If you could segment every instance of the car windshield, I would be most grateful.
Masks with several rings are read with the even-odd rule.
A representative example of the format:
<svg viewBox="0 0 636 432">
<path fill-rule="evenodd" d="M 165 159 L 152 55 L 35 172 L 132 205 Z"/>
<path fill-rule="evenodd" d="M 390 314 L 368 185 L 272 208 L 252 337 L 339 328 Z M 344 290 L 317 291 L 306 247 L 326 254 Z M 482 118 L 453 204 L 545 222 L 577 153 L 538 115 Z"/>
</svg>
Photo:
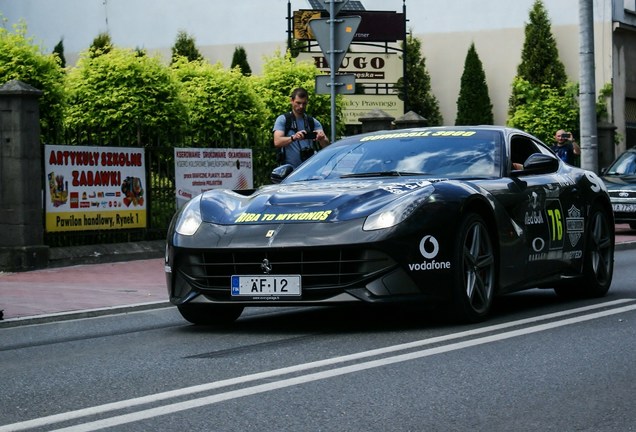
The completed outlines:
<svg viewBox="0 0 636 432">
<path fill-rule="evenodd" d="M 490 178 L 500 175 L 500 158 L 503 139 L 499 131 L 449 130 L 432 130 L 393 132 L 384 131 L 355 138 L 346 139 L 327 147 L 307 161 L 288 177 L 288 181 L 300 181 L 341 178 L 404 176 L 426 176 L 450 178 Z"/>
<path fill-rule="evenodd" d="M 629 151 L 624 153 L 610 166 L 606 172 L 606 174 L 613 175 L 636 175 L 636 152 Z"/>
</svg>

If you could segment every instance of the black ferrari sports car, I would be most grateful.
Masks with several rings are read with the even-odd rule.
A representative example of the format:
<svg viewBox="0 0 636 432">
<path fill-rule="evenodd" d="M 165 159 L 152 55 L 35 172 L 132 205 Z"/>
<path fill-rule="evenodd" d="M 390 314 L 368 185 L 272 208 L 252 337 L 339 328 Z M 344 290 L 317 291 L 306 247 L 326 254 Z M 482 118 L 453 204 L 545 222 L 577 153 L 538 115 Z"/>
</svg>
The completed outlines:
<svg viewBox="0 0 636 432">
<path fill-rule="evenodd" d="M 615 161 L 606 169 L 604 170 L 602 178 L 606 185 L 613 208 L 616 223 L 628 223 L 632 229 L 636 229 L 636 148 L 630 148 L 617 157 Z"/>
<path fill-rule="evenodd" d="M 465 323 L 486 319 L 495 296 L 534 287 L 555 289 L 557 293 L 570 296 L 604 296 L 612 283 L 614 255 L 614 221 L 610 200 L 602 180 L 592 172 L 563 164 L 547 146 L 524 131 L 494 126 L 407 129 L 373 132 L 342 139 L 325 148 L 295 169 L 285 164 L 272 171 L 272 184 L 250 191 L 210 190 L 192 199 L 174 216 L 167 238 L 165 268 L 169 297 L 186 320 L 196 324 L 228 323 L 238 318 L 246 306 L 326 305 L 353 302 L 419 302 L 446 308 Z"/>
</svg>

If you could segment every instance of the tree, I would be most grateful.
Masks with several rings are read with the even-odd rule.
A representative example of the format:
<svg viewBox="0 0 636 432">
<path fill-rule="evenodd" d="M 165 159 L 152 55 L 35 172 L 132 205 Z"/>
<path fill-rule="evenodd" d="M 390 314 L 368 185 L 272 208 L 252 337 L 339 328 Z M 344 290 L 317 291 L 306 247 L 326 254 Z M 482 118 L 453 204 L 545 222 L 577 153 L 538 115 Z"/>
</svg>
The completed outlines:
<svg viewBox="0 0 636 432">
<path fill-rule="evenodd" d="M 525 27 L 525 38 L 522 53 L 521 62 L 518 67 L 517 75 L 535 86 L 545 84 L 555 89 L 563 88 L 567 82 L 567 77 L 563 63 L 559 59 L 559 54 L 555 39 L 552 33 L 550 20 L 546 10 L 541 0 L 536 0 L 529 14 L 529 22 Z"/>
<path fill-rule="evenodd" d="M 12 80 L 19 80 L 34 87 L 43 92 L 39 100 L 40 106 L 40 125 L 43 142 L 53 142 L 58 129 L 61 125 L 64 100 L 64 74 L 59 62 L 58 57 L 54 54 L 45 54 L 41 48 L 33 43 L 33 38 L 27 36 L 27 25 L 22 22 L 13 26 L 12 31 L 0 25 L 0 85 Z"/>
<path fill-rule="evenodd" d="M 174 45 L 172 48 L 171 64 L 175 63 L 179 57 L 185 57 L 189 61 L 193 61 L 200 60 L 204 57 L 200 53 L 196 46 L 194 37 L 190 36 L 184 31 L 179 31 Z"/>
<path fill-rule="evenodd" d="M 552 33 L 549 18 L 541 0 L 536 0 L 530 12 L 530 21 L 526 26 L 522 59 L 512 85 L 512 91 L 510 99 L 508 125 L 528 131 L 548 143 L 552 141 L 556 130 L 562 129 L 570 130 L 576 133 L 579 127 L 578 86 L 567 82 L 564 65 L 559 60 L 558 49 Z"/>
<path fill-rule="evenodd" d="M 65 69 L 66 65 L 66 62 L 64 54 L 64 49 L 63 40 L 60 40 L 56 45 L 53 50 L 53 54 L 57 55 L 58 58 L 60 63 L 61 68 Z"/>
<path fill-rule="evenodd" d="M 292 38 L 289 42 L 289 39 L 287 45 L 287 50 L 289 50 L 293 58 L 296 58 L 301 52 L 305 52 L 307 49 L 308 43 L 304 40 L 300 40 Z"/>
<path fill-rule="evenodd" d="M 464 70 L 461 79 L 460 91 L 457 103 L 457 110 L 456 125 L 469 125 L 490 124 L 494 124 L 494 118 L 492 110 L 492 104 L 489 95 L 485 74 L 482 63 L 476 51 L 474 43 L 472 43 L 467 53 L 464 66 Z"/>
<path fill-rule="evenodd" d="M 547 85 L 536 86 L 521 78 L 516 78 L 513 84 L 514 91 L 518 95 L 520 103 L 512 116 L 508 119 L 508 125 L 530 132 L 546 143 L 551 143 L 554 139 L 555 132 L 560 129 L 571 131 L 576 135 L 579 128 L 579 113 L 577 101 L 578 86 L 572 83 L 568 84 L 561 89 L 555 89 Z"/>
<path fill-rule="evenodd" d="M 113 46 L 112 41 L 110 35 L 106 32 L 102 32 L 95 37 L 89 49 L 89 55 L 92 57 L 96 57 L 110 52 Z"/>
<path fill-rule="evenodd" d="M 410 34 L 407 38 L 406 45 L 402 42 L 402 49 L 406 49 L 407 60 L 406 69 L 407 83 L 405 87 L 404 82 L 404 78 L 400 78 L 397 84 L 398 96 L 401 100 L 406 101 L 405 111 L 413 111 L 427 119 L 429 125 L 442 125 L 443 119 L 439 107 L 439 103 L 437 99 L 433 94 L 431 90 L 430 76 L 426 68 L 425 59 L 422 55 L 421 50 L 421 41 Z"/>
<path fill-rule="evenodd" d="M 567 77 L 563 63 L 559 59 L 559 54 L 555 39 L 552 33 L 550 21 L 546 10 L 541 0 L 536 0 L 529 14 L 529 21 L 525 27 L 525 37 L 520 63 L 517 70 L 517 77 L 528 82 L 532 85 L 540 87 L 546 85 L 551 88 L 563 92 L 567 82 Z M 519 103 L 518 96 L 515 92 L 514 86 L 509 102 L 509 113 L 511 117 Z"/>
<path fill-rule="evenodd" d="M 245 50 L 243 46 L 238 46 L 235 50 L 233 56 L 231 64 L 231 68 L 239 67 L 240 70 L 243 75 L 248 76 L 252 74 L 252 71 L 247 60 L 247 55 Z"/>
<path fill-rule="evenodd" d="M 180 84 L 180 93 L 185 105 L 188 119 L 185 132 L 202 147 L 221 146 L 259 142 L 266 136 L 263 125 L 267 116 L 263 102 L 254 89 L 254 82 L 242 74 L 238 68 L 226 69 L 219 64 L 212 65 L 204 60 L 190 61 L 182 57 L 172 66 L 175 75 Z"/>
<path fill-rule="evenodd" d="M 92 50 L 82 53 L 76 67 L 70 70 L 67 76 L 67 92 L 69 101 L 65 115 L 65 125 L 75 131 L 84 133 L 79 140 L 90 143 L 99 140 L 108 143 L 115 140 L 122 145 L 140 146 L 149 144 L 145 139 L 145 133 L 157 135 L 157 131 L 166 133 L 179 128 L 184 123 L 184 108 L 179 96 L 178 85 L 169 68 L 163 64 L 158 57 L 141 56 L 134 50 L 129 49 L 111 48 L 109 52 L 93 57 Z"/>
</svg>

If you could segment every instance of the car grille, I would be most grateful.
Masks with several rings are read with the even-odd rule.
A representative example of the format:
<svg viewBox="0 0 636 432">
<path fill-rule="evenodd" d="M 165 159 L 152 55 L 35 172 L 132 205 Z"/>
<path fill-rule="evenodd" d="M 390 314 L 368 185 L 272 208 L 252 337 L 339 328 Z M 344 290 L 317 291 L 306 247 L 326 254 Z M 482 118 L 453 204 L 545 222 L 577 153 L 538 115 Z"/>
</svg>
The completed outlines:
<svg viewBox="0 0 636 432">
<path fill-rule="evenodd" d="M 636 191 L 618 190 L 612 190 L 608 191 L 608 193 L 611 198 L 620 199 L 629 199 L 631 200 L 636 199 Z"/>
<path fill-rule="evenodd" d="M 233 250 L 211 251 L 192 249 L 180 249 L 175 257 L 175 267 L 189 282 L 193 287 L 207 295 L 221 299 L 230 298 L 230 280 L 232 275 L 259 275 L 264 273 L 260 266 L 266 258 L 272 268 L 271 275 L 284 274 L 301 275 L 304 297 L 314 291 L 315 294 L 330 295 L 347 287 L 355 286 L 396 266 L 395 261 L 381 251 L 338 248 L 316 248 L 308 249 L 280 248 L 282 249 L 252 250 Z"/>
</svg>

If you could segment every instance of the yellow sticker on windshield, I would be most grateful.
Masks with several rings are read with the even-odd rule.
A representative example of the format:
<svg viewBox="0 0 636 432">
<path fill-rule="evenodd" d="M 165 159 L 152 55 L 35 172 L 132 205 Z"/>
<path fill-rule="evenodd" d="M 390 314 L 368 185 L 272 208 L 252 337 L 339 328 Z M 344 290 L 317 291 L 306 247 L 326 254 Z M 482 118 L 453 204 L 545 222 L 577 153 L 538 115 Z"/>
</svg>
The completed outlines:
<svg viewBox="0 0 636 432">
<path fill-rule="evenodd" d="M 368 141 L 389 139 L 393 139 L 417 137 L 426 137 L 430 136 L 435 137 L 469 137 L 475 135 L 477 131 L 455 130 L 440 130 L 432 131 L 423 131 L 401 132 L 369 136 L 363 138 L 359 141 Z"/>
</svg>

